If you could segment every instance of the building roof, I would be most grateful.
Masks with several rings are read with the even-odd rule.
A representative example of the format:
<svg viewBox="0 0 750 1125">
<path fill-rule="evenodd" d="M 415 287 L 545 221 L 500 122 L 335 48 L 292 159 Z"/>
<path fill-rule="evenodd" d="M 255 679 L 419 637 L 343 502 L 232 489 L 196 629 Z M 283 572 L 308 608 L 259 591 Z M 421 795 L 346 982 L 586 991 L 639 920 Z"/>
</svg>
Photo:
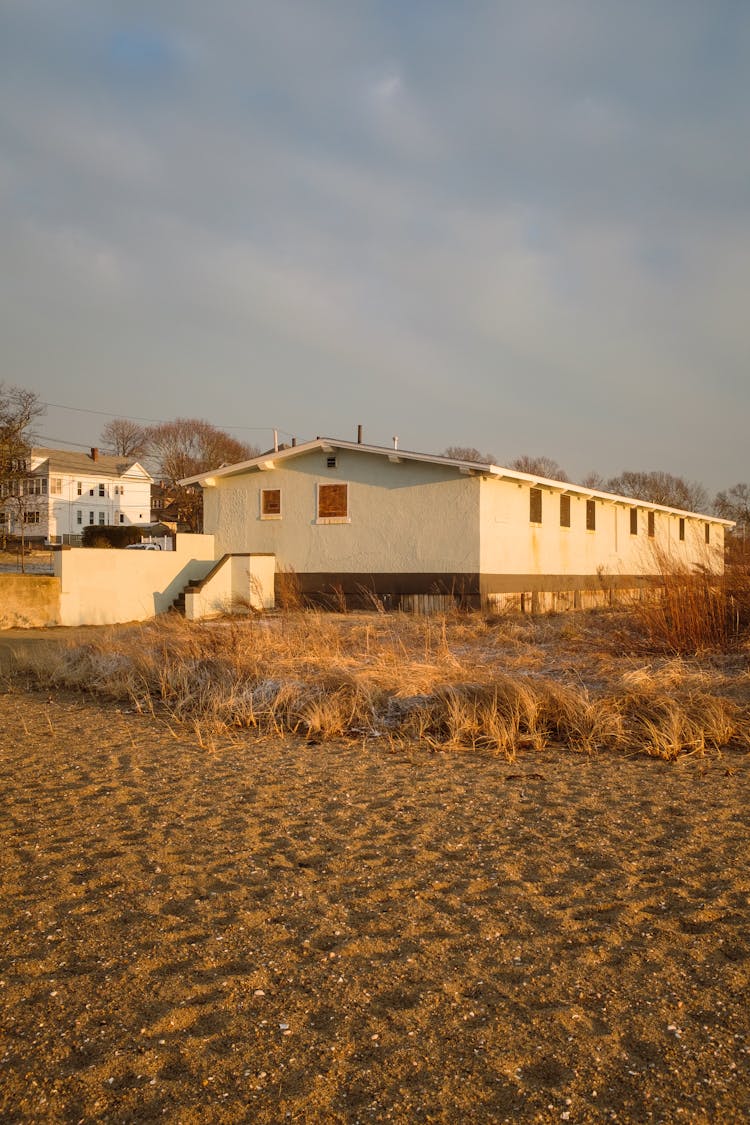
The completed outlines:
<svg viewBox="0 0 750 1125">
<path fill-rule="evenodd" d="M 97 453 L 95 457 L 87 453 L 41 447 L 32 447 L 31 452 L 32 462 L 39 462 L 32 471 L 37 473 L 41 469 L 51 472 L 118 478 L 129 476 L 139 476 L 151 481 L 151 476 L 136 459 L 113 455 Z"/>
<path fill-rule="evenodd" d="M 273 469 L 278 464 L 318 449 L 324 452 L 333 452 L 338 449 L 383 456 L 395 463 L 402 461 L 416 461 L 453 467 L 461 473 L 508 480 L 592 499 L 598 499 L 683 516 L 698 517 L 706 521 L 730 527 L 734 526 L 734 522 L 711 515 L 691 512 L 630 497 L 613 494 L 568 482 L 559 481 L 483 462 L 467 461 L 437 455 L 329 438 L 320 438 L 278 450 L 272 450 L 245 461 L 229 465 L 182 480 L 181 484 L 199 484 L 203 487 L 211 487 L 218 478 L 229 477 L 253 471 Z"/>
</svg>

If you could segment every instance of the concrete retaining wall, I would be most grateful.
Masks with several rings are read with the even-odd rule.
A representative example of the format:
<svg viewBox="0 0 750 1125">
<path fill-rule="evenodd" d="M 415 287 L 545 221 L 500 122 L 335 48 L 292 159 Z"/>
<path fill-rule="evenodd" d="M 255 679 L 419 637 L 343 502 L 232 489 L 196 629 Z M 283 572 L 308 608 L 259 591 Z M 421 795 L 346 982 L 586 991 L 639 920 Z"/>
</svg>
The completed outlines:
<svg viewBox="0 0 750 1125">
<path fill-rule="evenodd" d="M 0 574 L 0 628 L 28 628 L 61 625 L 60 610 L 61 580 L 56 577 L 21 574 Z"/>
</svg>

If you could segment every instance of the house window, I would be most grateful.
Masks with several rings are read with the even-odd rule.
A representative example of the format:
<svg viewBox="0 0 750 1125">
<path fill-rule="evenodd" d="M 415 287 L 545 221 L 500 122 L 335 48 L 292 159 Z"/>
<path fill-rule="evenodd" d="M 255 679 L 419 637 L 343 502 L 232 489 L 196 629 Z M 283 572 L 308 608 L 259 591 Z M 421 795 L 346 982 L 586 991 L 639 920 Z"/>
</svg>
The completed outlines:
<svg viewBox="0 0 750 1125">
<path fill-rule="evenodd" d="M 78 526 L 82 525 L 83 521 L 83 512 L 79 509 L 76 513 L 76 522 Z"/>
<path fill-rule="evenodd" d="M 535 523 L 542 523 L 542 491 L 538 488 L 530 488 L 530 522 Z"/>
<path fill-rule="evenodd" d="M 95 514 L 93 511 L 89 511 L 89 525 L 93 525 L 95 521 Z"/>
<path fill-rule="evenodd" d="M 125 518 L 124 514 L 120 513 L 119 517 L 119 521 L 120 525 L 125 523 Z"/>
<path fill-rule="evenodd" d="M 98 514 L 98 522 L 100 526 L 105 526 L 105 512 L 101 511 Z"/>
<path fill-rule="evenodd" d="M 648 511 L 648 536 L 652 538 L 655 536 L 655 513 L 652 511 Z"/>
<path fill-rule="evenodd" d="M 50 493 L 54 495 L 62 495 L 62 478 L 51 478 L 50 483 Z"/>
<path fill-rule="evenodd" d="M 281 489 L 261 489 L 261 519 L 281 519 Z"/>
<path fill-rule="evenodd" d="M 570 528 L 571 524 L 571 503 L 570 496 L 564 494 L 560 496 L 560 526 L 563 527 Z"/>
<path fill-rule="evenodd" d="M 348 484 L 319 484 L 317 492 L 317 520 L 323 522 L 343 522 L 348 521 Z"/>
<path fill-rule="evenodd" d="M 685 541 L 685 519 L 681 517 L 679 519 L 679 541 Z"/>
<path fill-rule="evenodd" d="M 114 487 L 114 494 L 115 496 L 124 494 L 124 486 L 115 484 Z"/>
<path fill-rule="evenodd" d="M 638 535 L 638 512 L 637 508 L 630 508 L 630 535 Z"/>
<path fill-rule="evenodd" d="M 26 524 L 40 524 L 40 511 L 25 511 L 23 521 Z"/>
<path fill-rule="evenodd" d="M 705 543 L 708 544 L 710 543 L 710 525 L 707 521 L 704 526 L 704 531 Z"/>
<path fill-rule="evenodd" d="M 105 484 L 103 482 L 98 484 L 98 493 L 99 497 L 104 497 L 106 494 L 105 488 Z"/>
<path fill-rule="evenodd" d="M 83 491 L 82 481 L 77 481 L 76 486 L 76 492 L 77 496 L 81 496 Z"/>
<path fill-rule="evenodd" d="M 328 456 L 326 464 L 328 469 L 335 469 L 337 466 L 337 460 L 335 455 L 331 456 Z"/>
<path fill-rule="evenodd" d="M 586 500 L 586 529 L 590 531 L 595 531 L 596 527 L 596 502 L 593 500 Z"/>
<path fill-rule="evenodd" d="M 90 488 L 89 493 L 90 496 L 94 496 L 95 494 L 95 490 L 92 486 L 92 488 Z"/>
</svg>

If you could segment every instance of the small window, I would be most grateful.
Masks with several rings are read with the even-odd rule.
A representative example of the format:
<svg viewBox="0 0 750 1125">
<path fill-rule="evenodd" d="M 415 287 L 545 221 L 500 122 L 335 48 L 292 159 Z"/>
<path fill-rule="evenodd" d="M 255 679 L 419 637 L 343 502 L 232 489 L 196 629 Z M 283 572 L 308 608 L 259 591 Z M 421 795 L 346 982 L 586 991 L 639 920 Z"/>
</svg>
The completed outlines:
<svg viewBox="0 0 750 1125">
<path fill-rule="evenodd" d="M 104 526 L 105 524 L 105 513 L 101 511 L 98 514 L 98 522 L 100 526 Z"/>
<path fill-rule="evenodd" d="M 281 489 L 261 489 L 261 519 L 281 519 Z"/>
<path fill-rule="evenodd" d="M 81 497 L 83 490 L 83 486 L 81 481 L 77 481 L 76 488 L 76 494 Z"/>
<path fill-rule="evenodd" d="M 638 535 L 638 512 L 637 508 L 630 508 L 630 535 Z"/>
<path fill-rule="evenodd" d="M 571 526 L 571 503 L 569 495 L 560 495 L 560 526 L 568 528 Z"/>
<path fill-rule="evenodd" d="M 704 535 L 706 544 L 710 544 L 710 524 L 706 521 L 704 528 Z"/>
<path fill-rule="evenodd" d="M 348 484 L 318 484 L 318 493 L 317 516 L 318 520 L 348 520 Z"/>
<path fill-rule="evenodd" d="M 90 496 L 94 496 L 95 494 L 95 490 L 93 487 L 89 489 L 89 494 Z"/>
<path fill-rule="evenodd" d="M 105 489 L 105 485 L 103 482 L 98 484 L 98 493 L 99 497 L 104 497 L 106 494 Z"/>
<path fill-rule="evenodd" d="M 51 478 L 50 485 L 50 490 L 51 494 L 56 495 L 62 495 L 62 478 Z"/>
<path fill-rule="evenodd" d="M 655 535 L 655 513 L 652 511 L 648 511 L 648 536 L 652 539 Z"/>
<path fill-rule="evenodd" d="M 76 521 L 78 526 L 82 525 L 83 521 L 83 514 L 82 510 L 77 510 L 76 515 Z"/>
<path fill-rule="evenodd" d="M 530 488 L 530 522 L 540 524 L 542 521 L 542 491 L 538 488 Z"/>
<path fill-rule="evenodd" d="M 95 522 L 95 514 L 93 511 L 89 511 L 89 525 L 93 525 Z"/>
<path fill-rule="evenodd" d="M 586 529 L 593 532 L 596 528 L 596 502 L 593 500 L 586 500 Z"/>
<path fill-rule="evenodd" d="M 119 517 L 119 521 L 120 525 L 125 523 L 125 518 L 124 514 L 120 513 Z"/>
<path fill-rule="evenodd" d="M 24 514 L 24 524 L 40 524 L 40 511 L 26 511 Z"/>
<path fill-rule="evenodd" d="M 337 459 L 335 455 L 327 456 L 327 469 L 335 469 L 337 466 Z"/>
<path fill-rule="evenodd" d="M 679 541 L 685 541 L 685 519 L 681 517 L 679 519 Z"/>
</svg>

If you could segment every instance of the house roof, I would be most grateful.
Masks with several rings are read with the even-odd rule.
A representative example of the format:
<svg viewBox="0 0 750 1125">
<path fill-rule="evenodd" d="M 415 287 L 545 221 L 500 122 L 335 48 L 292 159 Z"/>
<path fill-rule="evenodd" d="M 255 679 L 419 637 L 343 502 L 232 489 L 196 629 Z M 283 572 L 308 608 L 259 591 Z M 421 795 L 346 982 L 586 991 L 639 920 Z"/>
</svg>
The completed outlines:
<svg viewBox="0 0 750 1125">
<path fill-rule="evenodd" d="M 318 437 L 314 440 L 278 450 L 271 450 L 246 461 L 224 466 L 180 481 L 181 484 L 199 484 L 203 487 L 211 487 L 218 478 L 240 475 L 248 472 L 272 469 L 278 464 L 318 449 L 324 452 L 332 452 L 338 449 L 383 456 L 396 463 L 400 461 L 415 461 L 452 467 L 461 473 L 519 482 L 590 499 L 598 499 L 683 516 L 699 517 L 704 520 L 729 527 L 734 526 L 734 522 L 711 515 L 691 512 L 634 498 L 610 493 L 482 462 L 468 461 L 437 455 L 329 438 Z"/>
<path fill-rule="evenodd" d="M 153 480 L 150 475 L 137 460 L 120 456 L 98 453 L 95 460 L 90 453 L 79 452 L 42 447 L 32 447 L 31 452 L 32 461 L 39 462 L 32 471 L 37 473 L 41 470 L 64 473 L 115 478 L 134 475 L 141 475 L 148 480 Z"/>
</svg>

